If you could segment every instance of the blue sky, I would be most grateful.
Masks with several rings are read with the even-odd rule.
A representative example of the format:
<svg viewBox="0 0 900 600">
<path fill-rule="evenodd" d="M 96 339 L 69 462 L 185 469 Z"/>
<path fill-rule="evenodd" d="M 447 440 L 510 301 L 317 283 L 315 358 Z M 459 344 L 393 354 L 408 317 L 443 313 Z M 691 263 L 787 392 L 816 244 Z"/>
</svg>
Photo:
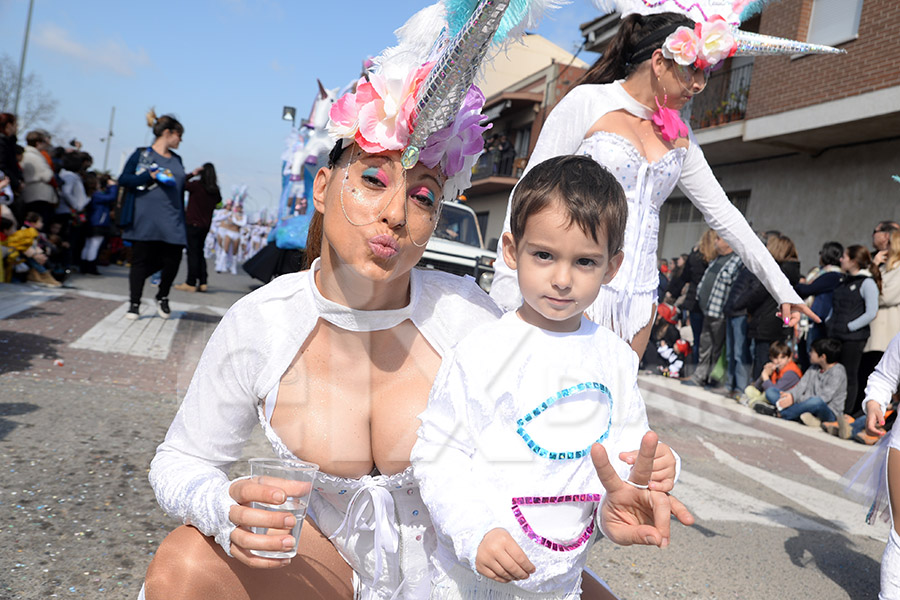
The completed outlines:
<svg viewBox="0 0 900 600">
<path fill-rule="evenodd" d="M 316 77 L 327 87 L 341 87 L 359 75 L 363 59 L 396 42 L 392 31 L 429 1 L 391 0 L 382 2 L 297 0 L 204 0 L 137 2 L 114 0 L 35 0 L 25 72 L 35 74 L 59 103 L 53 129 L 65 135 L 57 144 L 76 136 L 93 156 L 96 169 L 102 167 L 111 106 L 116 109 L 108 166 L 115 172 L 132 149 L 153 141 L 143 115 L 153 105 L 159 114 L 174 113 L 187 129 L 179 152 L 189 170 L 209 160 L 217 166 L 223 193 L 229 193 L 233 184 L 248 184 L 251 211 L 276 204 L 280 190 L 279 163 L 290 124 L 280 120 L 283 105 L 296 106 L 299 117 L 307 116 L 317 91 Z M 581 43 L 578 25 L 596 16 L 589 0 L 573 0 L 571 5 L 553 13 L 536 31 L 571 52 Z M 18 65 L 27 15 L 28 0 L 0 0 L 0 54 L 9 55 Z M 595 57 L 582 55 L 590 63 Z"/>
</svg>

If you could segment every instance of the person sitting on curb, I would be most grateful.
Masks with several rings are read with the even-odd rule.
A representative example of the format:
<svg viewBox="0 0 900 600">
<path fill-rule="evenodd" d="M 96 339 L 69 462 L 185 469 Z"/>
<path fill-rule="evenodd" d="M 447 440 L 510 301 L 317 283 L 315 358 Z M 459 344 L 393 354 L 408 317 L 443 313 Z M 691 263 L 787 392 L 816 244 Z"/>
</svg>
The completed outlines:
<svg viewBox="0 0 900 600">
<path fill-rule="evenodd" d="M 790 392 L 781 392 L 775 403 L 763 402 L 755 404 L 753 408 L 756 412 L 789 420 L 800 421 L 807 425 L 817 427 L 823 422 L 838 420 L 836 415 L 842 415 L 844 402 L 846 398 L 847 381 L 845 368 L 838 361 L 842 344 L 837 340 L 830 338 L 821 338 L 814 343 L 810 353 L 811 366 L 796 385 Z M 849 423 L 846 427 L 848 433 L 844 439 L 849 438 Z"/>
<path fill-rule="evenodd" d="M 760 377 L 753 383 L 744 389 L 745 403 L 751 407 L 760 402 L 766 400 L 771 404 L 775 404 L 782 393 L 793 388 L 800 380 L 803 374 L 800 368 L 793 360 L 790 346 L 785 341 L 773 341 L 769 346 L 769 361 L 764 366 Z"/>
</svg>

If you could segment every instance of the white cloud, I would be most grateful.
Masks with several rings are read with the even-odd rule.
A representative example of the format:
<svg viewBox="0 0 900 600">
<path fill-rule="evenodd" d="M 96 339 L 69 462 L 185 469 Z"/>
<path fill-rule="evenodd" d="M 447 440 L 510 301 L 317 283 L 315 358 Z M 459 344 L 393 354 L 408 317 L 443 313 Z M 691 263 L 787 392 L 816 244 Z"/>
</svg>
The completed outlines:
<svg viewBox="0 0 900 600">
<path fill-rule="evenodd" d="M 130 77 L 135 75 L 135 68 L 151 66 L 152 62 L 144 49 L 132 50 L 125 45 L 121 40 L 111 39 L 100 41 L 91 46 L 86 45 L 72 39 L 68 31 L 57 25 L 49 23 L 41 26 L 34 38 L 35 43 L 47 49 L 70 57 L 80 62 L 84 67 L 105 69 L 121 75 Z"/>
</svg>

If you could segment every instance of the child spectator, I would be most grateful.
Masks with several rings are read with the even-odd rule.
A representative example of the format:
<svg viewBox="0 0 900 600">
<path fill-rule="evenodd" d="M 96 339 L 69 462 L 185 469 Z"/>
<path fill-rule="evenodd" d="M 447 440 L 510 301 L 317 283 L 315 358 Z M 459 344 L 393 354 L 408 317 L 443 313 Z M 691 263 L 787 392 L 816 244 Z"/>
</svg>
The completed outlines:
<svg viewBox="0 0 900 600">
<path fill-rule="evenodd" d="M 48 287 L 61 287 L 60 283 L 54 279 L 45 266 L 48 259 L 47 254 L 39 247 L 40 231 L 43 227 L 43 221 L 39 214 L 32 212 L 27 213 L 23 222 L 24 226 L 10 236 L 7 240 L 8 245 L 18 252 L 19 256 L 28 267 L 27 281 L 33 282 Z"/>
<path fill-rule="evenodd" d="M 89 229 L 81 255 L 80 269 L 81 273 L 91 275 L 102 275 L 97 269 L 97 260 L 98 254 L 105 238 L 113 233 L 112 222 L 110 214 L 111 206 L 117 197 L 118 187 L 107 174 L 98 175 L 93 172 L 88 172 L 84 178 L 85 191 L 91 198 L 90 202 L 85 210 Z"/>
<path fill-rule="evenodd" d="M 815 342 L 810 353 L 811 366 L 791 391 L 781 392 L 775 403 L 761 402 L 754 405 L 754 411 L 773 416 L 777 413 L 782 419 L 800 421 L 809 426 L 819 427 L 822 422 L 834 421 L 841 414 L 846 396 L 847 376 L 844 367 L 838 362 L 841 351 L 841 342 L 830 338 L 823 338 Z"/>
<path fill-rule="evenodd" d="M 775 404 L 779 398 L 781 393 L 790 390 L 801 380 L 802 372 L 798 366 L 793 360 L 790 346 L 785 341 L 775 341 L 769 345 L 769 360 L 764 366 L 760 377 L 751 385 L 744 390 L 748 406 L 752 406 L 761 401 L 767 401 L 771 404 Z"/>
<path fill-rule="evenodd" d="M 678 321 L 678 309 L 670 304 L 662 303 L 657 306 L 657 318 L 651 331 L 650 342 L 657 352 L 644 353 L 644 368 L 657 369 L 664 375 L 675 379 L 680 378 L 685 361 L 690 354 L 690 345 L 682 339 L 677 325 Z"/>
<path fill-rule="evenodd" d="M 18 253 L 7 244 L 7 239 L 15 232 L 15 223 L 11 220 L 4 217 L 0 217 L 0 283 L 10 283 L 15 256 Z"/>
<path fill-rule="evenodd" d="M 648 428 L 644 405 L 636 384 L 638 359 L 631 347 L 609 330 L 590 321 L 582 314 L 620 267 L 627 207 L 622 189 L 610 173 L 586 156 L 559 156 L 537 165 L 518 183 L 512 200 L 511 232 L 504 234 L 503 249 L 507 263 L 516 270 L 523 301 L 518 309 L 463 339 L 444 360 L 436 379 L 411 457 L 424 501 L 434 521 L 438 537 L 432 598 L 578 598 L 582 571 L 593 539 L 594 515 L 605 493 L 590 455 L 595 442 L 629 451 L 637 447 Z M 668 478 L 674 478 L 676 460 L 667 451 Z M 617 471 L 626 474 L 629 467 L 619 461 Z M 505 357 L 502 369 L 496 369 L 496 357 Z M 501 453 L 503 462 L 491 459 Z"/>
</svg>

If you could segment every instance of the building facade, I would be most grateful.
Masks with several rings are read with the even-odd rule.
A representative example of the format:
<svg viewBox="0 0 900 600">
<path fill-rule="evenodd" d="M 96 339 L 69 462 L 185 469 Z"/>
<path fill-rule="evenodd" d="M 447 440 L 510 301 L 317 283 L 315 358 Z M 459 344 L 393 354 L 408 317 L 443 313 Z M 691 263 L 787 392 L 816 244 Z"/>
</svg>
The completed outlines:
<svg viewBox="0 0 900 600">
<path fill-rule="evenodd" d="M 687 107 L 685 116 L 724 190 L 757 231 L 780 230 L 796 243 L 804 272 L 817 264 L 820 246 L 827 241 L 871 246 L 871 233 L 878 220 L 900 220 L 900 186 L 891 176 L 900 173 L 900 34 L 900 4 L 889 0 L 784 0 L 768 4 L 762 14 L 743 24 L 741 29 L 835 46 L 847 51 L 845 55 L 753 57 L 733 58 L 711 76 L 706 90 Z M 583 73 L 587 65 L 569 66 L 555 61 L 488 97 L 486 109 L 495 125 L 488 135 L 505 132 L 516 150 L 512 161 L 501 161 L 495 149 L 480 161 L 467 197 L 480 219 L 486 241 L 499 238 L 510 192 L 528 159 L 546 115 Z M 660 257 L 672 257 L 690 250 L 706 227 L 700 214 L 677 188 L 661 210 Z M 618 26 L 619 15 L 608 15 L 581 25 L 586 50 L 601 53 Z"/>
</svg>

